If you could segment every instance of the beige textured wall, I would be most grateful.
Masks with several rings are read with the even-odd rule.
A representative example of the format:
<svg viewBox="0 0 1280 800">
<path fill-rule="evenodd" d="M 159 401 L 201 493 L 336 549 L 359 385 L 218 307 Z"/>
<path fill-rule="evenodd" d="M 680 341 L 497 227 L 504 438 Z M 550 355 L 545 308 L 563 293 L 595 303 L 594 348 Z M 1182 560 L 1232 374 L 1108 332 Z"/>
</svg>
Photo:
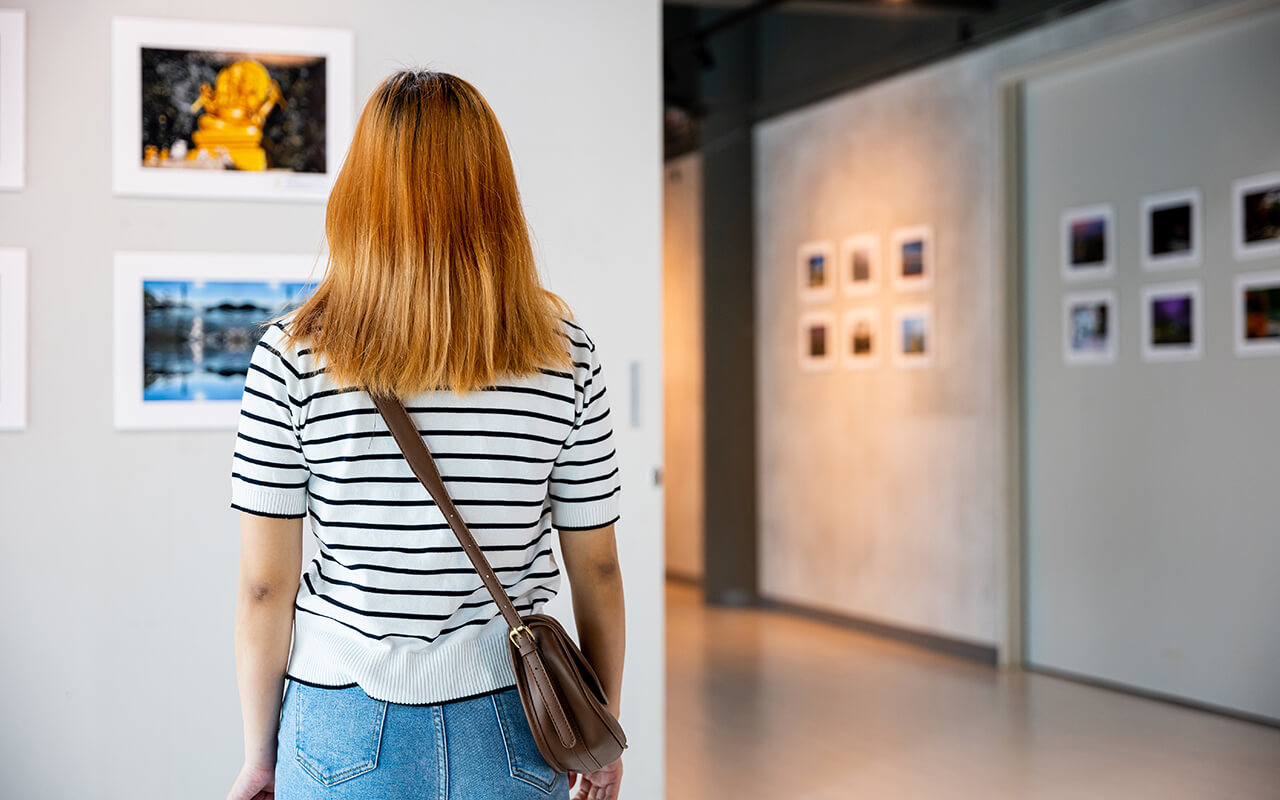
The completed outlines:
<svg viewBox="0 0 1280 800">
<path fill-rule="evenodd" d="M 757 137 L 759 351 L 762 592 L 774 598 L 983 643 L 994 643 L 1001 524 L 1001 453 L 996 270 L 993 254 L 991 117 L 993 110 L 988 71 L 971 58 L 872 88 L 762 126 Z M 794 265 L 799 244 L 863 233 L 879 234 L 883 282 L 874 297 L 807 303 L 798 300 Z M 804 371 L 797 363 L 798 312 L 812 308 L 841 311 L 860 307 L 880 309 L 882 366 L 870 371 Z M 936 272 L 932 291 L 899 294 L 888 287 L 888 243 L 892 228 L 932 224 Z M 889 321 L 896 306 L 932 302 L 937 346 L 931 370 L 899 370 L 888 357 Z"/>
<path fill-rule="evenodd" d="M 666 574 L 699 581 L 704 575 L 704 514 L 702 290 L 701 157 L 695 152 L 668 162 L 664 168 L 664 200 L 663 343 L 665 430 L 664 455 Z"/>
</svg>

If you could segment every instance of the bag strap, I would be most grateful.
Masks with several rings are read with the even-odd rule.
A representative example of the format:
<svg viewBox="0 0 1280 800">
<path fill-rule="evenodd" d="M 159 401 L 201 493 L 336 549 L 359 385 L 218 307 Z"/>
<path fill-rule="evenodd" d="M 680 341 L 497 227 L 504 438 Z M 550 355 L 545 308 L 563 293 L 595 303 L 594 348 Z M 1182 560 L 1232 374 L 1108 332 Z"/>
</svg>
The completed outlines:
<svg viewBox="0 0 1280 800">
<path fill-rule="evenodd" d="M 370 394 L 371 398 L 384 419 L 414 473 L 428 491 L 440 509 L 512 631 L 525 629 L 522 619 L 477 543 L 462 519 L 444 486 L 436 464 L 411 418 L 398 398 L 377 396 Z"/>
<path fill-rule="evenodd" d="M 536 645 L 534 635 L 525 624 L 457 510 L 444 486 L 438 470 L 422 437 L 399 398 L 370 395 L 414 473 L 435 500 L 509 626 L 508 636 L 519 652 L 540 698 L 540 705 L 549 715 L 563 747 L 571 750 L 577 743 L 577 736 L 556 693 Z M 527 634 L 520 638 L 519 631 Z"/>
</svg>

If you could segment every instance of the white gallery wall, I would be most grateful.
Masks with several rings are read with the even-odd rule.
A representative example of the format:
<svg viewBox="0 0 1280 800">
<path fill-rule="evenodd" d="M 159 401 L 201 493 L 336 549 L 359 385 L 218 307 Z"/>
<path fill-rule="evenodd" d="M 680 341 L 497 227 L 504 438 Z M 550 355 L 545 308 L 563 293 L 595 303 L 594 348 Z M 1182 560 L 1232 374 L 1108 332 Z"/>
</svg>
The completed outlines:
<svg viewBox="0 0 1280 800">
<path fill-rule="evenodd" d="M 663 323 L 665 438 L 664 481 L 665 493 L 665 569 L 668 576 L 700 581 L 704 574 L 704 457 L 703 394 L 702 190 L 701 155 L 692 152 L 664 164 L 663 289 Z"/>
<path fill-rule="evenodd" d="M 1266 173 L 1280 188 L 1280 113 L 1274 78 L 1280 71 L 1280 5 L 1264 11 L 1029 79 L 1023 93 L 1025 381 L 1026 387 L 1027 659 L 1042 666 L 1280 720 L 1280 486 L 1275 455 L 1280 449 L 1276 412 L 1280 389 L 1280 356 L 1237 356 L 1237 277 L 1280 271 L 1280 247 L 1261 257 L 1236 258 L 1233 182 Z M 1200 252 L 1199 265 L 1143 269 L 1142 198 L 1186 189 L 1199 191 L 1201 224 L 1191 235 Z M 1198 358 L 1152 361 L 1143 356 L 1143 292 L 1151 288 L 1190 284 L 1199 291 Z M 1068 282 L 1060 275 L 1060 221 L 1063 210 L 1106 203 L 1113 209 L 1114 274 Z M 1113 292 L 1114 362 L 1085 365 L 1066 364 L 1064 299 L 1079 292 Z"/>
<path fill-rule="evenodd" d="M 1009 646 L 1006 548 L 1012 463 L 1006 455 L 1012 423 L 1006 398 L 1011 374 L 1006 364 L 1006 286 L 1000 251 L 1004 220 L 999 215 L 1000 118 L 998 110 L 1000 76 L 1008 71 L 1217 4 L 1176 0 L 1127 0 L 1109 3 L 993 45 L 767 121 L 756 128 L 758 418 L 762 593 L 774 599 L 997 649 Z M 879 237 L 882 269 L 889 268 L 889 237 L 896 227 L 931 225 L 935 257 L 933 286 L 925 292 L 896 292 L 885 282 L 875 296 L 806 302 L 798 298 L 797 249 L 807 243 L 869 233 Z M 882 365 L 872 370 L 805 370 L 798 364 L 800 313 L 823 309 L 837 316 L 853 308 L 876 308 L 881 316 Z M 899 370 L 888 356 L 889 322 L 895 309 L 919 303 L 932 306 L 936 349 L 929 369 Z"/>
<path fill-rule="evenodd" d="M 663 797 L 663 500 L 652 474 L 662 463 L 661 350 L 660 7 L 657 0 L 516 2 L 232 0 L 211 4 L 182 0 L 9 0 L 27 12 L 27 149 L 25 190 L 0 193 L 0 247 L 25 247 L 29 256 L 29 405 L 25 430 L 0 432 L 0 538 L 9 568 L 0 588 L 0 637 L 6 654 L 0 675 L 0 796 L 49 798 L 222 797 L 238 772 L 243 754 L 231 635 L 239 553 L 238 513 L 228 506 L 234 431 L 116 431 L 112 413 L 112 251 L 177 250 L 261 253 L 315 253 L 322 242 L 322 204 L 118 198 L 111 193 L 111 18 L 120 15 L 345 28 L 354 31 L 356 101 L 352 116 L 381 77 L 400 67 L 428 67 L 461 74 L 485 93 L 507 132 L 545 281 L 568 300 L 600 348 L 614 404 L 623 489 L 619 544 L 627 596 L 628 648 L 621 717 L 630 738 L 625 786 L 634 797 Z M 568 582 L 550 609 L 569 618 Z"/>
</svg>

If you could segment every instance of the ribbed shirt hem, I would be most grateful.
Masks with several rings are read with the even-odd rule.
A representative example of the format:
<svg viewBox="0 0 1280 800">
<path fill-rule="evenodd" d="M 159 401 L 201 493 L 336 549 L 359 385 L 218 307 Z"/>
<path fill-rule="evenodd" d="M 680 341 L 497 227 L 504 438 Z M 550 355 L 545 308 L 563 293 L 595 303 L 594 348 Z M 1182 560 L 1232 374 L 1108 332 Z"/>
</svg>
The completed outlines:
<svg viewBox="0 0 1280 800">
<path fill-rule="evenodd" d="M 433 704 L 484 693 L 513 685 L 516 681 L 509 651 L 507 622 L 499 615 L 485 624 L 457 630 L 428 645 L 421 642 L 389 639 L 375 641 L 354 632 L 329 619 L 299 611 L 295 616 L 294 643 L 287 672 L 300 680 L 332 686 L 355 683 L 375 699 L 407 704 Z"/>
</svg>

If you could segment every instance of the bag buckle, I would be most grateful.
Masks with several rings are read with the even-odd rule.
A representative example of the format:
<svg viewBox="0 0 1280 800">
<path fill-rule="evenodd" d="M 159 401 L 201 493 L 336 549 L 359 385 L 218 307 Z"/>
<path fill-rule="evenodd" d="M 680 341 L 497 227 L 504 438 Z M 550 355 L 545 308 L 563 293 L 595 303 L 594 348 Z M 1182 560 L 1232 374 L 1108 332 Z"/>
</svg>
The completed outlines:
<svg viewBox="0 0 1280 800">
<path fill-rule="evenodd" d="M 536 638 L 531 630 L 525 625 L 520 625 L 520 626 L 513 628 L 509 631 L 509 638 L 514 646 L 519 647 L 517 637 L 520 632 L 523 632 L 528 635 L 531 641 L 536 642 Z"/>
</svg>

